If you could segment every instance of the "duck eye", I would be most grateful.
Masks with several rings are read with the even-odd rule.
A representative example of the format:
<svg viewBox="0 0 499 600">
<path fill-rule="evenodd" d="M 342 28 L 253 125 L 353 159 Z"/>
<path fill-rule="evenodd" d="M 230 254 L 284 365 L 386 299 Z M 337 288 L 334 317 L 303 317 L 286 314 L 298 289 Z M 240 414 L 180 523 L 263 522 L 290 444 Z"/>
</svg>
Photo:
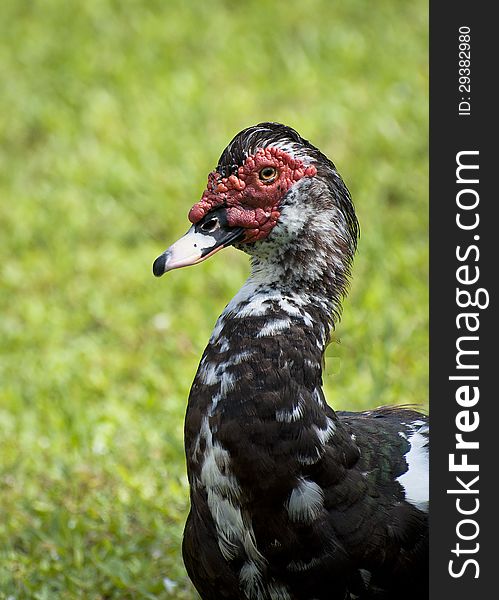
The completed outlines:
<svg viewBox="0 0 499 600">
<path fill-rule="evenodd" d="M 219 223 L 218 218 L 214 217 L 203 223 L 200 227 L 203 232 L 210 233 L 212 232 L 218 227 Z"/>
<path fill-rule="evenodd" d="M 266 183 L 270 183 L 270 182 L 274 181 L 277 175 L 277 169 L 274 167 L 269 166 L 262 168 L 259 173 L 259 176 L 260 180 Z"/>
</svg>

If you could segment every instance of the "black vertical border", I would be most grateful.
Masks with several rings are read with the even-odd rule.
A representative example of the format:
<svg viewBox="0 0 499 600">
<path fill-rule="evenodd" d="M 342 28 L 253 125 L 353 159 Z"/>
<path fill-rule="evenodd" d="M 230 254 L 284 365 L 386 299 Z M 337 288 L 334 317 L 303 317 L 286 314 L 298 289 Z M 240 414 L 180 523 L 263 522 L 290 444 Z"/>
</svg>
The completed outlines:
<svg viewBox="0 0 499 600">
<path fill-rule="evenodd" d="M 497 69 L 499 29 L 492 15 L 494 3 L 432 0 L 430 5 L 430 410 L 432 423 L 430 473 L 430 600 L 465 600 L 494 597 L 498 570 L 493 564 L 497 551 L 495 542 L 499 533 L 499 506 L 497 489 L 499 453 L 499 422 L 497 418 L 499 398 L 494 376 L 499 370 L 498 350 L 499 334 L 497 315 L 497 282 L 499 275 L 499 220 L 494 209 L 498 203 L 498 172 L 496 141 L 498 134 L 497 104 Z M 447 494 L 447 489 L 456 489 L 456 473 L 449 473 L 449 454 L 456 451 L 456 415 L 461 409 L 455 401 L 456 382 L 449 381 L 449 376 L 456 374 L 456 338 L 466 333 L 457 331 L 456 320 L 459 310 L 456 304 L 456 270 L 461 264 L 456 257 L 456 246 L 464 248 L 473 243 L 479 246 L 480 258 L 467 264 L 480 266 L 479 286 L 487 289 L 491 300 L 487 309 L 472 309 L 479 314 L 480 323 L 478 348 L 480 401 L 474 409 L 480 413 L 479 428 L 465 437 L 479 441 L 480 449 L 469 452 L 469 463 L 479 462 L 478 495 L 463 495 L 463 506 L 472 507 L 474 497 L 479 498 L 480 508 L 474 517 L 480 529 L 477 539 L 467 542 L 459 539 L 456 532 L 457 522 L 465 517 L 456 510 L 456 495 Z M 478 228 L 471 232 L 460 231 L 456 223 L 456 194 L 460 188 L 456 182 L 456 153 L 463 150 L 479 150 L 479 184 L 475 187 L 480 196 Z M 471 28 L 471 93 L 459 92 L 459 29 L 463 25 Z M 475 567 L 469 563 L 461 577 L 453 578 L 449 573 L 449 561 L 454 559 L 455 570 L 459 571 L 467 558 L 478 560 L 480 572 L 477 579 Z M 469 94 L 472 113 L 468 116 L 458 116 L 458 103 Z M 479 542 L 479 552 L 457 556 L 451 552 L 458 544 L 470 551 Z M 469 525 L 461 531 L 472 535 L 473 526 Z M 470 474 L 462 473 L 463 479 L 469 482 Z M 473 235 L 481 236 L 477 242 Z"/>
</svg>

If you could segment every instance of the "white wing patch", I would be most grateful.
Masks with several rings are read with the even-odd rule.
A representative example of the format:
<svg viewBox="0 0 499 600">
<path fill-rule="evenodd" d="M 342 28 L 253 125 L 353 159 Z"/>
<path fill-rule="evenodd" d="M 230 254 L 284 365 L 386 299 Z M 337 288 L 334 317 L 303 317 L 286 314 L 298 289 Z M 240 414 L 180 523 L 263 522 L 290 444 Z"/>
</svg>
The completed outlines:
<svg viewBox="0 0 499 600">
<path fill-rule="evenodd" d="M 244 563 L 240 571 L 239 576 L 240 585 L 247 598 L 255 599 L 264 598 L 265 591 L 262 580 L 262 573 L 258 565 L 251 560 Z"/>
<path fill-rule="evenodd" d="M 223 398 L 229 391 L 233 389 L 236 381 L 236 377 L 232 374 L 225 371 L 223 371 L 220 380 L 220 393 Z"/>
<path fill-rule="evenodd" d="M 241 546 L 252 565 L 260 567 L 265 564 L 265 560 L 256 547 L 256 543 L 251 521 L 245 520 L 238 502 L 241 491 L 237 480 L 230 470 L 230 457 L 228 452 L 217 442 L 213 440 L 207 417 L 204 417 L 201 426 L 200 437 L 203 436 L 205 440 L 204 460 L 202 465 L 199 483 L 206 489 L 208 506 L 216 528 L 218 545 L 222 554 L 226 560 L 231 560 L 236 557 Z M 251 569 L 248 573 L 248 580 L 254 581 L 249 574 L 255 569 Z M 199 447 L 199 441 L 195 446 Z"/>
<path fill-rule="evenodd" d="M 326 429 L 322 429 L 314 425 L 313 428 L 316 434 L 320 444 L 323 446 L 332 438 L 334 434 L 336 429 L 336 425 L 331 418 L 327 417 L 327 422 Z"/>
<path fill-rule="evenodd" d="M 275 319 L 270 321 L 265 325 L 261 328 L 257 335 L 259 337 L 271 336 L 280 331 L 291 328 L 291 321 L 287 318 L 282 319 Z"/>
<path fill-rule="evenodd" d="M 407 471 L 397 479 L 405 490 L 406 500 L 419 509 L 427 512 L 429 501 L 429 465 L 428 442 L 427 436 L 429 428 L 424 422 L 420 421 L 414 423 L 418 428 L 409 436 L 410 450 L 405 456 L 408 467 Z"/>
<path fill-rule="evenodd" d="M 281 422 L 289 423 L 297 421 L 303 417 L 305 405 L 304 400 L 300 393 L 296 406 L 294 406 L 292 410 L 284 410 L 286 409 L 276 411 L 276 421 Z"/>
<path fill-rule="evenodd" d="M 238 353 L 232 354 L 228 361 L 227 362 L 228 365 L 238 365 L 252 357 L 254 353 L 251 351 L 245 350 L 243 351 Z"/>
<path fill-rule="evenodd" d="M 206 385 L 213 385 L 219 382 L 219 378 L 217 373 L 218 365 L 207 361 L 204 357 L 200 364 L 199 375 L 200 382 Z"/>
<path fill-rule="evenodd" d="M 311 522 L 319 515 L 323 508 L 323 492 L 319 485 L 314 482 L 301 477 L 298 485 L 292 491 L 287 504 L 287 509 L 290 520 L 294 522 Z"/>
</svg>

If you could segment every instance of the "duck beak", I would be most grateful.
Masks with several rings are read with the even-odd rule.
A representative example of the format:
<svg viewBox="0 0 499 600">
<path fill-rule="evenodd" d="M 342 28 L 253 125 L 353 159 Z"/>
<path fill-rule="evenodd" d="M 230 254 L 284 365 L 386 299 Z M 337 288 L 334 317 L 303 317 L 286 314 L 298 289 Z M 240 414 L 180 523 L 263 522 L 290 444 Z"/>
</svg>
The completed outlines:
<svg viewBox="0 0 499 600">
<path fill-rule="evenodd" d="M 242 239 L 245 230 L 240 227 L 228 227 L 222 214 L 208 213 L 204 218 L 189 229 L 186 234 L 173 244 L 153 262 L 153 274 L 158 277 L 171 270 L 200 263 L 222 249 Z"/>
</svg>

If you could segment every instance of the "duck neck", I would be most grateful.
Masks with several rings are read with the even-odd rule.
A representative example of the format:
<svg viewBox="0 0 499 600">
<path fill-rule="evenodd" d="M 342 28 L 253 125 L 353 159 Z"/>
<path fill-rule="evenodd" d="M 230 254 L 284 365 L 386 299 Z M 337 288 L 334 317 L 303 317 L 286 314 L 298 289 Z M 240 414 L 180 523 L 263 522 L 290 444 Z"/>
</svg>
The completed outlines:
<svg viewBox="0 0 499 600">
<path fill-rule="evenodd" d="M 297 277 L 292 279 L 278 269 L 268 269 L 261 261 L 253 260 L 251 275 L 220 316 L 209 343 L 224 348 L 236 338 L 238 344 L 245 343 L 244 337 L 258 336 L 266 345 L 273 343 L 281 345 L 283 336 L 295 337 L 299 334 L 307 339 L 310 345 L 318 351 L 318 362 L 328 342 L 339 307 L 326 289 L 319 293 Z"/>
</svg>

